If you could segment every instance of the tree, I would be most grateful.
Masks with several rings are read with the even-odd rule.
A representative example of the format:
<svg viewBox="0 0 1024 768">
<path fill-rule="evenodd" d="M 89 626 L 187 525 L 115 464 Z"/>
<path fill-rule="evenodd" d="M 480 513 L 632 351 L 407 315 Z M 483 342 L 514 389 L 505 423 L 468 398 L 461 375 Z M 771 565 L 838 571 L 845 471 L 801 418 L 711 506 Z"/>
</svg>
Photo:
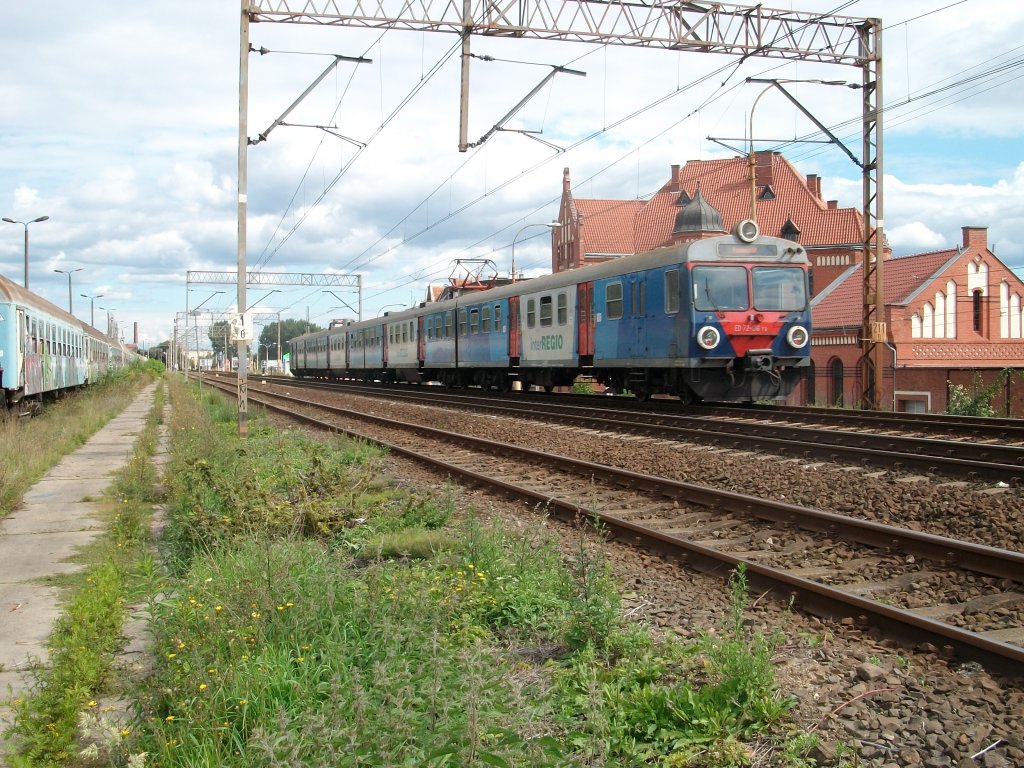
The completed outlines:
<svg viewBox="0 0 1024 768">
<path fill-rule="evenodd" d="M 283 349 L 277 350 L 279 322 L 273 322 L 264 326 L 257 341 L 264 349 L 273 350 L 274 354 L 269 355 L 269 359 L 282 358 L 286 350 L 288 341 L 305 333 L 316 330 L 321 330 L 320 326 L 303 320 L 288 318 L 280 321 L 280 342 Z"/>
<path fill-rule="evenodd" d="M 226 353 L 226 356 L 232 358 L 237 357 L 237 347 L 234 343 L 230 342 L 230 323 L 226 320 L 217 320 L 210 327 L 208 335 L 215 355 Z"/>
</svg>

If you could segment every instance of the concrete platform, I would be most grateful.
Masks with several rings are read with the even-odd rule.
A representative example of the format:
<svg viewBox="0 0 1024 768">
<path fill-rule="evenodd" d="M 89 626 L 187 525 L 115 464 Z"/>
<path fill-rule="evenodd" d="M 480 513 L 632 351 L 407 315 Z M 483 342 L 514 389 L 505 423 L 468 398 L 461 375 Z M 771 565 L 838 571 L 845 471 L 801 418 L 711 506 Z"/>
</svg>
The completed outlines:
<svg viewBox="0 0 1024 768">
<path fill-rule="evenodd" d="M 1 735 L 10 724 L 10 708 L 6 702 L 24 690 L 31 682 L 29 671 L 33 664 L 46 660 L 46 641 L 60 612 L 58 589 L 46 584 L 48 578 L 77 571 L 81 567 L 70 561 L 81 548 L 90 543 L 104 528 L 96 517 L 99 499 L 111 483 L 113 476 L 129 459 L 153 405 L 157 384 L 151 384 L 139 396 L 81 447 L 67 456 L 27 492 L 21 505 L 8 517 L 0 521 L 0 768 L 6 765 L 2 756 L 7 749 Z"/>
</svg>

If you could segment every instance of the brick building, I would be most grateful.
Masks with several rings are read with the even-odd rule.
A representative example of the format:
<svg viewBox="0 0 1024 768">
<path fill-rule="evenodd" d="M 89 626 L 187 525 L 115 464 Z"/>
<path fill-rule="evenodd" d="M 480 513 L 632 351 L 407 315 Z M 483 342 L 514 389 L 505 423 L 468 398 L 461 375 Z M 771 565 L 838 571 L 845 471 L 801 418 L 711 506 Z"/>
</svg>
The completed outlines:
<svg viewBox="0 0 1024 768">
<path fill-rule="evenodd" d="M 669 179 L 650 200 L 579 199 L 572 194 L 569 171 L 565 168 L 558 220 L 563 226 L 552 231 L 552 270 L 557 272 L 649 250 L 691 237 L 702 219 L 720 222 L 721 230 L 700 232 L 706 236 L 730 230 L 740 220 L 751 218 L 752 200 L 761 233 L 795 240 L 805 247 L 812 264 L 813 326 L 812 366 L 802 386 L 791 397 L 792 403 L 856 405 L 860 400 L 859 362 L 863 288 L 861 271 L 863 226 L 861 211 L 821 199 L 821 179 L 815 175 L 803 176 L 777 152 L 756 152 L 753 183 L 747 157 L 673 164 Z M 964 227 L 962 247 L 896 258 L 886 246 L 884 271 L 885 315 L 892 362 L 885 367 L 882 401 L 900 411 L 943 412 L 948 400 L 948 382 L 969 386 L 996 381 L 1007 367 L 1024 372 L 1024 341 L 1022 337 L 1024 285 L 989 249 L 985 227 Z M 993 402 L 999 412 L 1024 417 L 1024 378 L 1012 378 Z M 709 205 L 720 217 L 704 215 Z"/>
<path fill-rule="evenodd" d="M 884 318 L 887 324 L 890 358 L 884 369 L 883 402 L 898 411 L 941 412 L 947 408 L 949 382 L 972 388 L 976 379 L 985 385 L 1001 379 L 1005 368 L 1024 372 L 1024 343 L 1022 313 L 1024 302 L 1024 283 L 992 253 L 987 243 L 987 227 L 964 226 L 961 247 L 889 259 L 884 264 Z M 855 405 L 860 397 L 857 363 L 860 351 L 862 273 L 860 263 L 848 269 L 813 299 L 812 365 L 801 396 L 806 403 Z M 998 413 L 1024 416 L 1024 379 L 1009 376 L 992 402 Z"/>
</svg>

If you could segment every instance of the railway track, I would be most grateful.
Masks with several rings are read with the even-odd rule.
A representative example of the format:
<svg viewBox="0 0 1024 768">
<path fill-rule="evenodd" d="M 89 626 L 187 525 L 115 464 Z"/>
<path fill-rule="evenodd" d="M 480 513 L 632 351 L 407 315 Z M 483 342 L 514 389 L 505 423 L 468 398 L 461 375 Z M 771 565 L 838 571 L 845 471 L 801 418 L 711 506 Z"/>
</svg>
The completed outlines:
<svg viewBox="0 0 1024 768">
<path fill-rule="evenodd" d="M 612 538 L 648 548 L 697 568 L 725 576 L 742 563 L 752 583 L 797 603 L 806 612 L 873 625 L 897 641 L 917 645 L 926 642 L 1011 675 L 1024 675 L 1024 628 L 1011 620 L 1015 610 L 1024 604 L 1024 554 L 925 534 L 802 507 L 665 479 L 383 418 L 362 412 L 318 405 L 275 391 L 263 391 L 255 381 L 248 392 L 253 402 L 321 428 L 352 434 L 387 446 L 393 452 L 431 465 L 440 471 L 528 501 L 565 520 L 595 517 Z M 967 585 L 980 596 L 966 603 L 950 596 Z M 353 420 L 369 426 L 354 431 Z M 228 382 L 221 388 L 234 393 Z M 439 451 L 438 441 L 449 444 Z"/>
<path fill-rule="evenodd" d="M 783 423 L 774 418 L 751 417 L 742 409 L 721 409 L 728 417 L 712 414 L 695 415 L 671 410 L 610 406 L 601 398 L 490 398 L 479 392 L 467 393 L 406 386 L 392 387 L 289 380 L 284 381 L 255 377 L 250 381 L 264 381 L 294 390 L 300 387 L 310 387 L 473 411 L 479 413 L 522 418 L 661 439 L 709 444 L 744 450 L 759 450 L 821 461 L 837 461 L 1017 485 L 1024 482 L 1024 446 L 970 439 L 954 440 Z"/>
</svg>

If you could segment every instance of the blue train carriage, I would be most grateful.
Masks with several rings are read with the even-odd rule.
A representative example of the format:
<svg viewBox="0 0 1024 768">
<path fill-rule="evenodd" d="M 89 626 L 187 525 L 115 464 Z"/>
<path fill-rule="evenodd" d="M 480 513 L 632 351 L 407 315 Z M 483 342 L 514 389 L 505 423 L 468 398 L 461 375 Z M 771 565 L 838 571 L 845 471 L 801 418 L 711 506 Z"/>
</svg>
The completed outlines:
<svg viewBox="0 0 1024 768">
<path fill-rule="evenodd" d="M 455 312 L 456 354 L 459 373 L 459 385 L 495 388 L 501 391 L 508 391 L 512 388 L 514 365 L 510 343 L 510 325 L 509 308 L 514 288 L 510 285 L 488 290 L 468 292 L 457 298 Z"/>
<path fill-rule="evenodd" d="M 760 236 L 754 223 L 742 222 L 732 234 L 664 248 L 597 267 L 604 272 L 593 280 L 594 343 L 593 374 L 596 379 L 614 388 L 629 389 L 642 398 L 658 393 L 675 394 L 685 401 L 748 401 L 784 398 L 794 389 L 810 359 L 810 317 L 807 274 L 809 263 L 805 250 L 794 241 Z"/>
<path fill-rule="evenodd" d="M 44 395 L 82 386 L 88 382 L 86 326 L 73 316 L 0 275 L 0 382 L 4 395 L 4 405 L 8 407 L 25 399 L 37 401 Z"/>
<path fill-rule="evenodd" d="M 422 358 L 421 382 L 439 382 L 449 386 L 460 386 L 461 382 L 458 366 L 456 326 L 457 300 L 451 299 L 433 303 L 428 303 L 421 311 L 423 335 L 422 340 Z"/>
</svg>

